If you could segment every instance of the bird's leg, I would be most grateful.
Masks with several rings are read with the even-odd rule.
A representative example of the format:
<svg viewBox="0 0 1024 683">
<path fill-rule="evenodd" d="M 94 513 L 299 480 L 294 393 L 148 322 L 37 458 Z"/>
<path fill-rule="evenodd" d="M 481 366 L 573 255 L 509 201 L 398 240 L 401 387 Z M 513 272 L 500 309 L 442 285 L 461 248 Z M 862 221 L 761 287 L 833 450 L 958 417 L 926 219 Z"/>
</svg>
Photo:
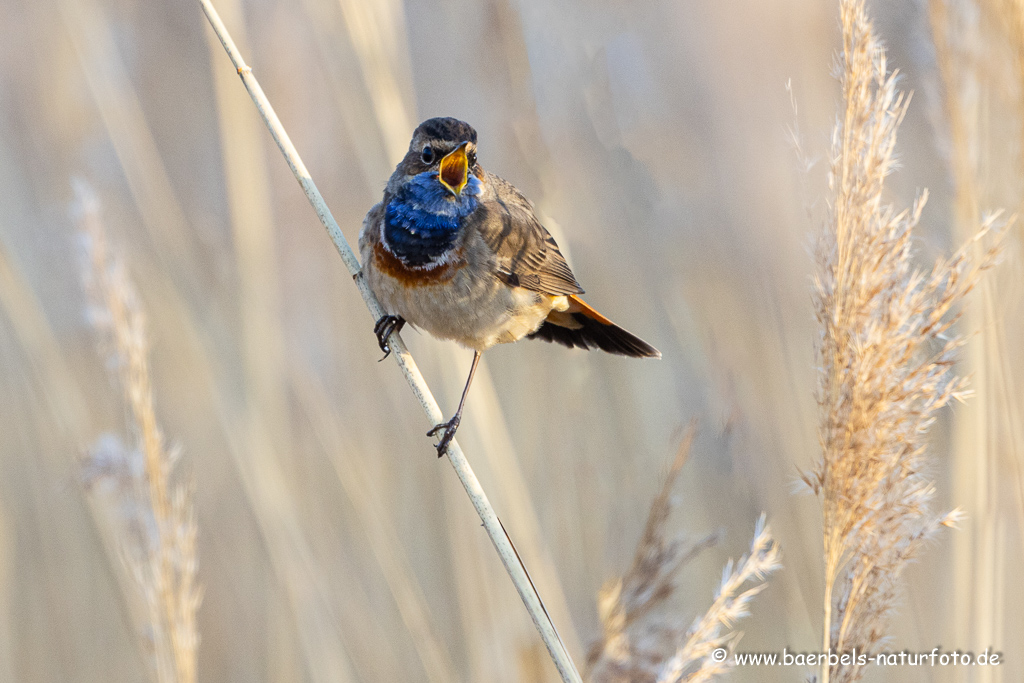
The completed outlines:
<svg viewBox="0 0 1024 683">
<path fill-rule="evenodd" d="M 391 349 L 388 343 L 389 338 L 393 334 L 399 333 L 406 323 L 405 319 L 399 316 L 389 315 L 384 315 L 375 323 L 374 330 L 380 349 L 386 354 L 380 360 L 382 361 L 390 355 Z"/>
<path fill-rule="evenodd" d="M 469 375 L 457 410 L 454 416 L 448 422 L 440 424 L 431 429 L 426 435 L 433 436 L 443 429 L 444 434 L 440 441 L 436 446 L 439 459 L 443 456 L 448 446 L 454 437 L 456 431 L 460 423 L 463 409 L 469 389 L 475 374 L 480 359 L 482 355 L 480 351 L 475 351 Z"/>
</svg>

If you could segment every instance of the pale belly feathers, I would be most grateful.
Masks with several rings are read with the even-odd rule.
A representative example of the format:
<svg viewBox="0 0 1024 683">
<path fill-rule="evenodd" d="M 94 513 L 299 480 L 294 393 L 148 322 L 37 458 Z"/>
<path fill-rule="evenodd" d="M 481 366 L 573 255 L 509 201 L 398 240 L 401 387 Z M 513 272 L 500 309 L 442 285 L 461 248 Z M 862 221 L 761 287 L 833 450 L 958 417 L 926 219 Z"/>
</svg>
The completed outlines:
<svg viewBox="0 0 1024 683">
<path fill-rule="evenodd" d="M 449 280 L 409 287 L 376 267 L 371 256 L 365 266 L 369 285 L 389 314 L 401 316 L 409 323 L 441 339 L 452 340 L 470 349 L 483 351 L 497 344 L 514 342 L 539 328 L 550 312 L 567 310 L 569 303 L 566 296 L 552 296 L 518 287 L 510 288 L 489 273 L 476 278 L 470 275 L 470 269 L 460 269 Z"/>
</svg>

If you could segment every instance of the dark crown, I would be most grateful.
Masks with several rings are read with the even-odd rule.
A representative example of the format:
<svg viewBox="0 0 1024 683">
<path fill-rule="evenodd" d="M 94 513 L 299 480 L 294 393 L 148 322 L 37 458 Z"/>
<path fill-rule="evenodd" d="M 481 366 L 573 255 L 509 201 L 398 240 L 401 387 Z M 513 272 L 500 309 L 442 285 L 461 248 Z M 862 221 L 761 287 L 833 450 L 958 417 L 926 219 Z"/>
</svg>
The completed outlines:
<svg viewBox="0 0 1024 683">
<path fill-rule="evenodd" d="M 413 135 L 413 139 L 430 139 L 455 143 L 467 141 L 475 144 L 477 140 L 477 134 L 474 128 L 467 123 L 451 117 L 439 117 L 426 120 L 419 125 Z"/>
</svg>

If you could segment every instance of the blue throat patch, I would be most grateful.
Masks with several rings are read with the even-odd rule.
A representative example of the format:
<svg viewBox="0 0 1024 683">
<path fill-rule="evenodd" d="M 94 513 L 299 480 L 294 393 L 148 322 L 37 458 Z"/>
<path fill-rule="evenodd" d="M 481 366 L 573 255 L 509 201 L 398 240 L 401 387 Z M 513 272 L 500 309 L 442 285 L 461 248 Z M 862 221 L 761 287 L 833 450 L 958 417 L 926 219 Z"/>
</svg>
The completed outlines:
<svg viewBox="0 0 1024 683">
<path fill-rule="evenodd" d="M 479 206 L 478 196 L 482 188 L 480 181 L 471 173 L 460 196 L 454 196 L 439 182 L 437 172 L 425 172 L 415 176 L 401 187 L 385 208 L 383 236 L 386 245 L 392 253 L 408 266 L 423 266 L 442 256 L 453 247 L 463 219 Z"/>
</svg>

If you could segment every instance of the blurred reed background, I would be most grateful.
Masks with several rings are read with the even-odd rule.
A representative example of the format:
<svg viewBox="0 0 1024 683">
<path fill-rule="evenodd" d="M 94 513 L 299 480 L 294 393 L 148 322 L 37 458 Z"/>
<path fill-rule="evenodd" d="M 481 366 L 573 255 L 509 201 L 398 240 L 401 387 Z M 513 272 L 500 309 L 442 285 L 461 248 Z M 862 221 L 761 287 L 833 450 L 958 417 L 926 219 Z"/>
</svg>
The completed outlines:
<svg viewBox="0 0 1024 683">
<path fill-rule="evenodd" d="M 137 637 L 135 616 L 121 589 L 120 564 L 81 468 L 82 457 L 107 433 L 131 439 L 121 392 L 98 349 L 80 274 L 84 248 L 72 213 L 74 177 L 91 184 L 110 243 L 121 252 L 147 318 L 155 409 L 166 442 L 182 450 L 174 477 L 192 485 L 199 536 L 199 681 L 552 681 L 555 672 L 448 464 L 434 458 L 419 409 L 394 364 L 380 363 L 371 321 L 341 262 L 266 133 L 196 4 L 103 0 L 0 0 L 0 592 L 0 681 L 142 681 L 148 677 L 150 632 Z M 458 436 L 578 662 L 601 633 L 596 596 L 604 581 L 626 573 L 686 423 L 702 420 L 689 462 L 679 475 L 670 531 L 698 536 L 721 529 L 722 541 L 685 567 L 667 613 L 687 624 L 708 607 L 724 561 L 748 549 L 755 519 L 765 510 L 786 565 L 752 605 L 740 651 L 820 649 L 823 558 L 820 503 L 794 482 L 818 458 L 812 236 L 824 221 L 829 141 L 840 92 L 830 73 L 839 38 L 837 3 L 496 1 L 222 0 L 216 4 L 351 242 L 420 119 L 452 114 L 476 125 L 482 165 L 510 180 L 534 200 L 599 310 L 662 349 L 662 362 L 637 362 L 529 341 L 487 353 Z M 1024 584 L 1010 571 L 1024 563 L 1024 270 L 1019 221 L 1005 243 L 1002 260 L 971 296 L 959 331 L 972 335 L 960 370 L 973 376 L 974 399 L 944 411 L 932 434 L 938 506 L 966 511 L 960 531 L 942 533 L 905 575 L 891 649 L 1002 650 L 1003 668 L 868 670 L 868 681 L 1017 681 L 1024 678 Z M 1014 0 L 875 3 L 874 19 L 905 89 L 916 91 L 897 146 L 902 168 L 888 182 L 894 204 L 908 207 L 921 186 L 932 192 L 914 241 L 924 268 L 965 240 L 986 209 L 1020 210 L 1024 196 L 1024 8 Z M 455 407 L 471 353 L 409 331 L 404 336 L 447 414 Z M 737 681 L 801 680 L 807 671 L 736 669 Z"/>
</svg>

